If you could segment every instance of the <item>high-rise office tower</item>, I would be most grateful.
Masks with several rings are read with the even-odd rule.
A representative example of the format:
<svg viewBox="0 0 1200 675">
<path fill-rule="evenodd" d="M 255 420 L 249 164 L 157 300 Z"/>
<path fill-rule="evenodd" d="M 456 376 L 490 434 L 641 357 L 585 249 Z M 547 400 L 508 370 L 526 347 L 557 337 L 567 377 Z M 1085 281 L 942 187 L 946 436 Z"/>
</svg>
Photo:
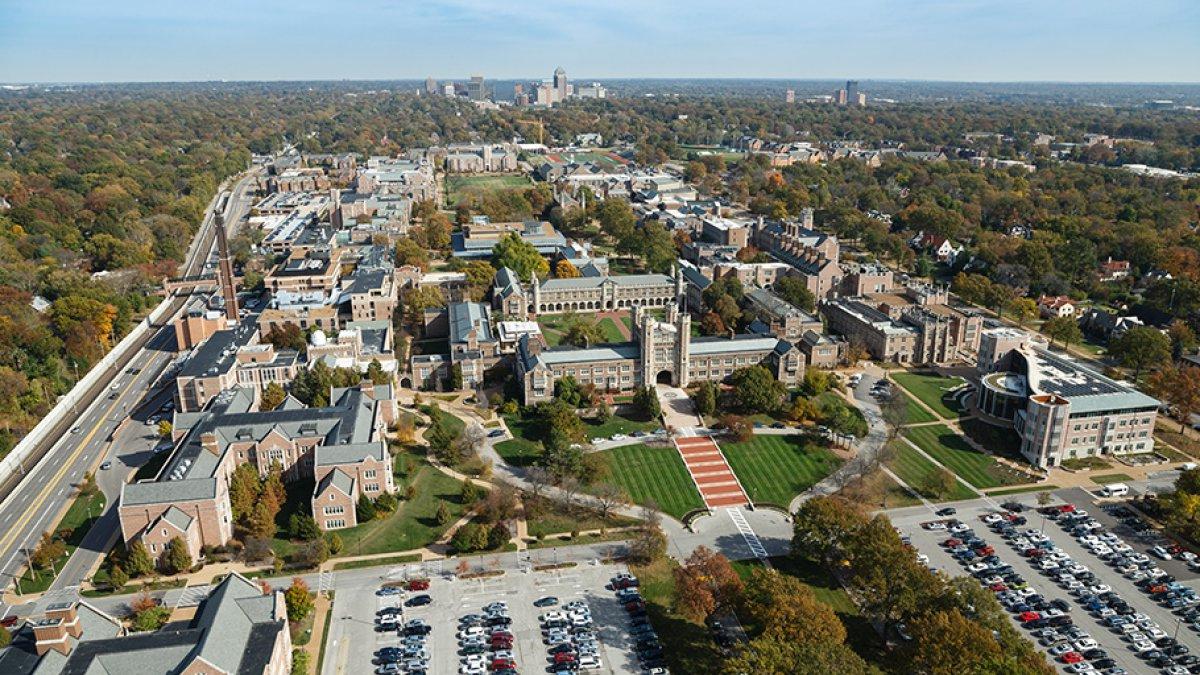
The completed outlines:
<svg viewBox="0 0 1200 675">
<path fill-rule="evenodd" d="M 487 100 L 486 87 L 483 75 L 472 75 L 467 85 L 468 99 L 475 101 Z"/>
<path fill-rule="evenodd" d="M 846 104 L 851 105 L 858 105 L 859 95 L 858 88 L 859 84 L 858 81 L 848 80 L 845 87 L 846 95 Z"/>
<path fill-rule="evenodd" d="M 430 76 L 426 78 L 425 85 L 425 92 L 430 95 L 435 95 L 439 93 L 439 89 L 438 84 L 436 80 Z"/>
<path fill-rule="evenodd" d="M 566 100 L 568 93 L 568 83 L 565 71 L 562 67 L 558 67 L 554 72 L 553 81 L 553 85 L 557 93 L 557 100 L 561 102 Z"/>
</svg>

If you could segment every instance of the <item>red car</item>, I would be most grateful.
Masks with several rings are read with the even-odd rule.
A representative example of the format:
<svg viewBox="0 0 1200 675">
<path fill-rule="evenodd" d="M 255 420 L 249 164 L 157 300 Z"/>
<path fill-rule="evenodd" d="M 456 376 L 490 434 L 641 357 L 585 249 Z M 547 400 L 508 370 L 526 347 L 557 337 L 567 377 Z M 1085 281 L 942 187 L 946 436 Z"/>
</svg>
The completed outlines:
<svg viewBox="0 0 1200 675">
<path fill-rule="evenodd" d="M 408 582 L 407 590 L 412 591 L 421 591 L 428 590 L 430 586 L 430 583 L 428 579 L 415 579 Z"/>
<path fill-rule="evenodd" d="M 1182 545 L 1176 543 L 1168 547 L 1168 551 L 1173 555 L 1178 555 L 1185 551 Z"/>
<path fill-rule="evenodd" d="M 1064 654 L 1060 657 L 1063 662 L 1069 664 L 1081 663 L 1085 659 L 1080 653 L 1072 651 Z"/>
<path fill-rule="evenodd" d="M 1058 510 L 1062 513 L 1067 513 L 1074 512 L 1076 507 L 1072 504 L 1065 504 L 1058 507 Z"/>
<path fill-rule="evenodd" d="M 494 659 L 490 665 L 490 669 L 493 670 L 516 669 L 516 663 L 511 659 Z"/>
<path fill-rule="evenodd" d="M 996 583 L 989 586 L 989 590 L 995 593 L 999 593 L 1007 590 L 1007 586 L 1002 583 Z"/>
<path fill-rule="evenodd" d="M 17 624 L 18 620 L 18 616 L 7 616 L 0 620 L 0 626 L 7 628 L 11 628 Z"/>
<path fill-rule="evenodd" d="M 576 657 L 575 654 L 568 652 L 560 652 L 554 655 L 554 663 L 557 664 L 572 663 L 576 661 Z"/>
<path fill-rule="evenodd" d="M 1041 616 L 1040 613 L 1033 611 L 1027 611 L 1020 614 L 1018 618 L 1022 623 L 1036 620 L 1042 617 Z"/>
<path fill-rule="evenodd" d="M 995 551 L 993 547 L 989 545 L 985 545 L 975 550 L 975 553 L 981 556 L 986 556 L 994 554 Z"/>
<path fill-rule="evenodd" d="M 1045 552 L 1039 548 L 1031 548 L 1024 551 L 1024 556 L 1032 558 L 1037 558 L 1043 556 Z"/>
<path fill-rule="evenodd" d="M 945 540 L 942 545 L 948 548 L 953 548 L 962 545 L 963 542 L 960 539 L 951 537 Z"/>
</svg>

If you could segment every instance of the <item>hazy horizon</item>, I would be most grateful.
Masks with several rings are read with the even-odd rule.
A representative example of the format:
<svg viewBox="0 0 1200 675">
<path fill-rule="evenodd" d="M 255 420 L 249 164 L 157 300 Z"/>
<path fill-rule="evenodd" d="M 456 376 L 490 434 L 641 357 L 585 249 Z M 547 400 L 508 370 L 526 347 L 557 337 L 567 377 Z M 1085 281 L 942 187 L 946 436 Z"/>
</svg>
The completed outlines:
<svg viewBox="0 0 1200 675">
<path fill-rule="evenodd" d="M 492 0 L 428 0 L 420 3 L 385 0 L 288 0 L 164 2 L 152 0 L 46 0 L 34 3 L 0 0 L 0 81 L 11 83 L 73 83 L 367 81 L 462 79 L 478 73 L 492 80 L 543 79 L 560 65 L 575 79 L 661 79 L 858 80 L 967 83 L 1200 84 L 1200 3 L 1189 0 L 1161 0 L 1149 3 L 1123 0 L 909 0 L 845 0 L 834 5 L 812 2 L 755 2 L 733 8 L 717 0 L 661 0 L 657 2 L 564 0 L 553 3 Z"/>
</svg>

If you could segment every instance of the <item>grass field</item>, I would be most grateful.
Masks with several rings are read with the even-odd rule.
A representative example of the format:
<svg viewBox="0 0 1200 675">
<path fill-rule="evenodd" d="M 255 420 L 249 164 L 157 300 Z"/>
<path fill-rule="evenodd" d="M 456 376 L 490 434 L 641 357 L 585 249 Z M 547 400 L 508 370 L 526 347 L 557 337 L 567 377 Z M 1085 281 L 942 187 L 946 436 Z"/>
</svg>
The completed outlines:
<svg viewBox="0 0 1200 675">
<path fill-rule="evenodd" d="M 439 406 L 439 411 L 443 418 L 447 429 L 455 437 L 465 429 L 465 423 L 462 419 L 455 416 Z M 431 406 L 427 404 L 423 404 L 417 407 L 425 415 L 429 416 L 432 410 Z"/>
<path fill-rule="evenodd" d="M 1035 486 L 1026 486 L 1026 487 L 987 491 L 988 496 L 1001 496 L 1028 493 L 1031 492 L 1053 491 L 1059 488 L 1055 485 L 1037 485 Z"/>
<path fill-rule="evenodd" d="M 903 443 L 898 442 L 892 457 L 887 466 L 894 472 L 906 483 L 921 493 L 928 477 L 938 471 L 938 467 L 915 450 Z M 947 501 L 970 499 L 977 496 L 961 483 L 955 483 L 955 487 L 949 494 L 941 495 L 924 494 L 925 498 Z"/>
<path fill-rule="evenodd" d="M 962 410 L 957 402 L 946 395 L 948 391 L 963 384 L 964 380 L 956 377 L 942 377 L 930 374 L 907 372 L 899 372 L 892 375 L 893 380 L 944 418 L 956 418 Z"/>
<path fill-rule="evenodd" d="M 1113 483 L 1130 481 L 1134 480 L 1133 477 L 1122 473 L 1111 473 L 1113 474 L 1095 475 L 1090 477 L 1091 481 L 1100 485 L 1105 485 Z"/>
<path fill-rule="evenodd" d="M 402 482 L 416 486 L 416 494 L 411 501 L 402 501 L 396 512 L 387 517 L 337 531 L 344 544 L 342 555 L 360 555 L 409 550 L 422 547 L 435 541 L 448 527 L 437 524 L 436 515 L 440 503 L 445 501 L 452 515 L 452 522 L 460 517 L 466 508 L 461 502 L 462 483 L 426 464 L 410 461 L 415 470 Z"/>
<path fill-rule="evenodd" d="M 1012 429 L 997 427 L 976 418 L 965 418 L 960 421 L 960 426 L 969 437 L 981 446 L 995 453 L 1016 461 L 1027 462 L 1020 453 L 1021 440 L 1017 433 Z"/>
<path fill-rule="evenodd" d="M 906 428 L 904 435 L 932 457 L 976 487 L 982 489 L 1029 482 L 1031 477 L 1001 466 L 993 457 L 974 450 L 958 433 L 943 425 Z"/>
<path fill-rule="evenodd" d="M 618 434 L 628 435 L 637 431 L 655 431 L 663 427 L 658 420 L 643 421 L 614 413 L 605 423 L 599 423 L 593 419 L 584 419 L 587 436 L 591 439 L 606 439 Z"/>
<path fill-rule="evenodd" d="M 907 404 L 905 412 L 905 424 L 914 424 L 937 421 L 937 417 L 920 405 L 917 402 L 912 396 L 906 392 L 902 394 L 906 400 Z"/>
<path fill-rule="evenodd" d="M 760 435 L 744 443 L 721 443 L 721 449 L 738 478 L 754 502 L 767 502 L 786 507 L 793 497 L 831 473 L 841 464 L 840 460 L 827 449 L 802 436 Z"/>
<path fill-rule="evenodd" d="M 621 330 L 612 317 L 605 317 L 599 321 L 599 326 L 604 335 L 606 342 L 615 343 L 629 341 Z"/>
<path fill-rule="evenodd" d="M 77 495 L 53 532 L 64 535 L 65 554 L 53 561 L 54 570 L 60 570 L 81 542 L 94 523 L 99 519 L 105 508 L 106 500 L 103 494 L 98 491 L 91 495 Z M 54 580 L 54 574 L 49 570 L 37 572 L 27 568 L 18 581 L 20 591 L 24 593 L 35 593 L 45 591 Z"/>
<path fill-rule="evenodd" d="M 515 438 L 497 443 L 494 446 L 498 454 L 509 464 L 513 466 L 524 467 L 532 466 L 542 454 L 542 447 L 536 442 L 521 438 Z"/>
<path fill-rule="evenodd" d="M 673 447 L 653 447 L 640 444 L 609 449 L 600 453 L 608 459 L 613 482 L 624 488 L 634 502 L 639 504 L 656 503 L 661 511 L 679 519 L 689 511 L 703 507 L 703 502 L 677 450 Z"/>
<path fill-rule="evenodd" d="M 530 185 L 530 180 L 522 174 L 499 174 L 495 175 L 453 175 L 447 176 L 445 183 L 448 205 L 457 205 L 466 193 L 474 191 L 487 192 L 511 188 L 526 187 Z"/>
</svg>

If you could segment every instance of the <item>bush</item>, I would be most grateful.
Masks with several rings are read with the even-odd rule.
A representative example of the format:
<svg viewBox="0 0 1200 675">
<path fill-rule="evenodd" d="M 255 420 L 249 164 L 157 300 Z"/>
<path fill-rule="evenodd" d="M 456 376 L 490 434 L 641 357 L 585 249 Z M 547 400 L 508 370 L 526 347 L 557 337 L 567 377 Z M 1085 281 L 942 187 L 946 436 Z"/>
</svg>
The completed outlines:
<svg viewBox="0 0 1200 675">
<path fill-rule="evenodd" d="M 341 537 L 336 533 L 330 533 L 328 537 L 328 547 L 329 551 L 332 555 L 336 555 L 340 553 L 344 550 L 344 543 Z"/>
<path fill-rule="evenodd" d="M 499 549 L 506 545 L 511 537 L 508 527 L 502 522 L 498 522 L 491 527 L 488 533 L 487 547 L 490 549 Z"/>
<path fill-rule="evenodd" d="M 377 516 L 377 511 L 373 502 L 364 494 L 359 497 L 356 506 L 356 515 L 358 523 L 364 523 L 372 520 Z"/>
<path fill-rule="evenodd" d="M 154 606 L 135 613 L 132 622 L 132 626 L 135 631 L 143 632 L 154 631 L 162 627 L 167 621 L 171 613 L 169 608 L 161 606 Z"/>
<path fill-rule="evenodd" d="M 451 544 L 457 552 L 471 552 L 483 550 L 488 546 L 489 540 L 489 534 L 488 529 L 474 523 L 467 523 L 458 529 L 451 540 Z"/>
<path fill-rule="evenodd" d="M 295 539 L 299 539 L 309 541 L 316 539 L 321 535 L 321 530 L 313 517 L 307 514 L 295 513 L 289 517 L 288 530 L 291 536 Z"/>
<path fill-rule="evenodd" d="M 114 591 L 118 591 L 124 587 L 129 581 L 129 577 L 120 566 L 113 566 L 109 573 L 109 582 L 110 586 Z"/>
<path fill-rule="evenodd" d="M 398 506 L 398 499 L 393 493 L 384 493 L 377 498 L 375 502 L 375 506 L 379 515 L 389 514 L 395 511 Z"/>
</svg>

